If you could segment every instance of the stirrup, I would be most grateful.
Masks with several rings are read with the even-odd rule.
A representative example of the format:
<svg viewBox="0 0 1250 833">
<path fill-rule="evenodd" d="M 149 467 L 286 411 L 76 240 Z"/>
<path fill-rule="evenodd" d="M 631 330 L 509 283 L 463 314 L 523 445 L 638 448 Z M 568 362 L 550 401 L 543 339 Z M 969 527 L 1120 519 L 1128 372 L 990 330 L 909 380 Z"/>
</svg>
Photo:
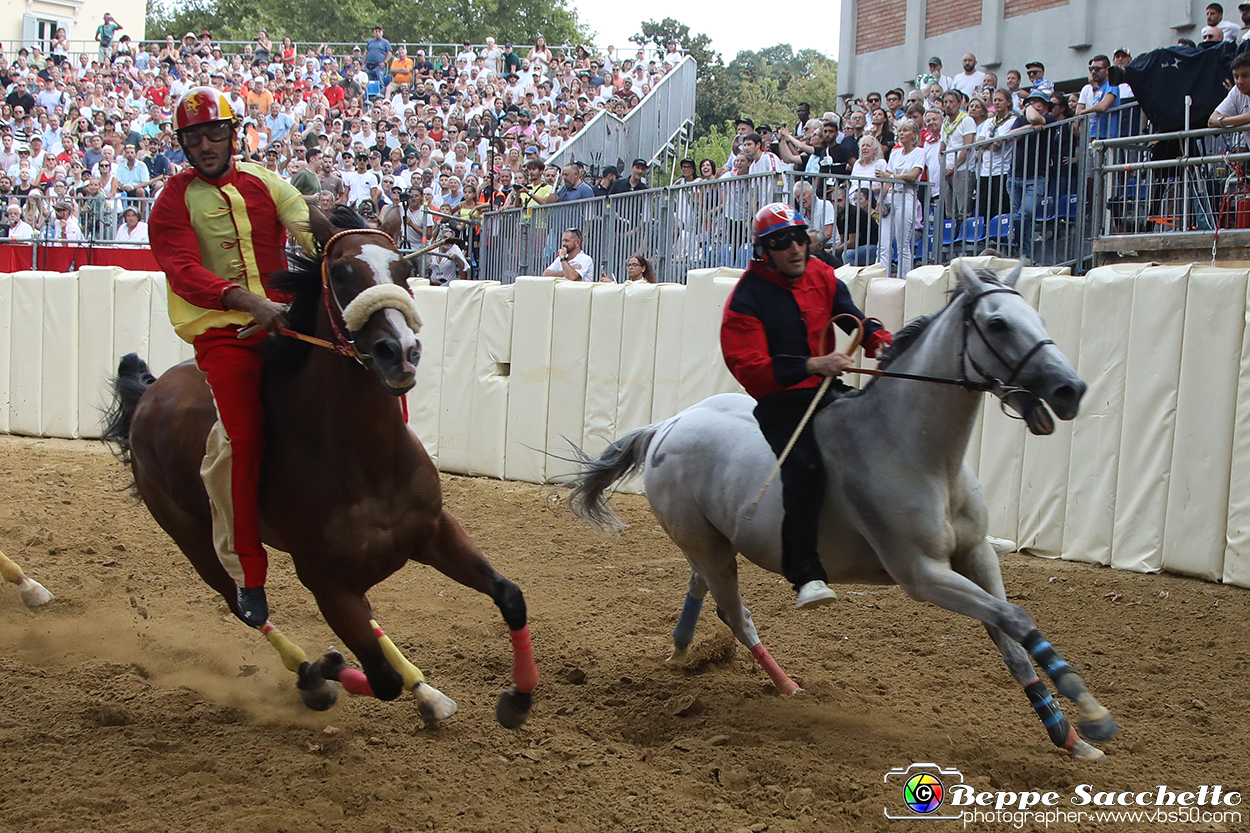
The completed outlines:
<svg viewBox="0 0 1250 833">
<path fill-rule="evenodd" d="M 806 583 L 799 588 L 796 607 L 802 609 L 819 607 L 833 602 L 837 597 L 835 591 L 828 587 L 825 581 L 814 580 Z"/>
<path fill-rule="evenodd" d="M 269 617 L 267 600 L 264 587 L 238 588 L 236 598 L 238 611 L 235 615 L 249 627 L 258 628 L 265 624 Z"/>
</svg>

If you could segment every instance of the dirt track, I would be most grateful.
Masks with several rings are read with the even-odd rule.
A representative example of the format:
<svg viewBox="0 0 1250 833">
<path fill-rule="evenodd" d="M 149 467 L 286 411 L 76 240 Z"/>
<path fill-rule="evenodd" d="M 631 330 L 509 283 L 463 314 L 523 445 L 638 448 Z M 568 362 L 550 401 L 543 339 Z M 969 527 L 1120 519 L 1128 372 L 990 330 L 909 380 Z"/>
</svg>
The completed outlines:
<svg viewBox="0 0 1250 833">
<path fill-rule="evenodd" d="M 493 703 L 511 668 L 506 629 L 490 601 L 420 566 L 405 569 L 370 596 L 382 624 L 435 685 L 460 703 L 460 714 L 434 731 L 422 728 L 410 698 L 387 704 L 347 698 L 326 715 L 301 708 L 290 676 L 264 641 L 232 619 L 125 487 L 127 474 L 97 443 L 0 438 L 0 546 L 59 597 L 50 607 L 28 613 L 11 586 L 0 585 L 0 626 L 6 636 L 0 690 L 0 831 L 458 831 L 840 831 L 916 829 L 882 816 L 898 795 L 882 781 L 889 768 L 923 760 L 956 767 L 979 789 L 1066 791 L 1084 782 L 1099 790 L 1186 789 L 1209 782 L 1250 793 L 1249 593 L 1236 588 L 1016 556 L 1003 559 L 1009 596 L 1028 610 L 1125 728 L 1102 765 L 1073 763 L 1053 747 L 979 624 L 909 600 L 895 588 L 845 587 L 829 609 L 800 614 L 781 579 L 744 565 L 742 587 L 766 645 L 808 693 L 789 700 L 773 695 L 766 677 L 707 607 L 696 638 L 698 661 L 683 673 L 663 665 L 688 574 L 684 562 L 636 496 L 615 500 L 632 529 L 610 540 L 590 531 L 536 485 L 444 477 L 448 504 L 499 569 L 526 591 L 541 681 L 530 723 L 512 733 L 494 723 Z M 335 641 L 280 556 L 271 571 L 270 596 L 278 626 L 313 654 Z M 1250 830 L 1250 802 L 1239 825 L 1058 825 L 1059 830 Z"/>
</svg>

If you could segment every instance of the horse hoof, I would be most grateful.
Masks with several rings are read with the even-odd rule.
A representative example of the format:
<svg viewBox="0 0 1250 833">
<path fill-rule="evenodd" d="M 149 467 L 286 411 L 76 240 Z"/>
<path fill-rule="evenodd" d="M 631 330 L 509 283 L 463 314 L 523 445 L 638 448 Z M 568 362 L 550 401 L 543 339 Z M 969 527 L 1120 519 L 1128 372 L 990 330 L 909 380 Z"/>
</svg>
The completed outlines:
<svg viewBox="0 0 1250 833">
<path fill-rule="evenodd" d="M 20 595 L 25 606 L 30 609 L 35 609 L 54 600 L 54 596 L 38 582 L 25 577 L 19 584 Z"/>
<path fill-rule="evenodd" d="M 303 704 L 310 709 L 316 711 L 327 711 L 336 704 L 338 695 L 336 683 L 326 680 L 319 688 L 308 690 L 300 689 L 299 693 Z"/>
<path fill-rule="evenodd" d="M 421 682 L 413 689 L 414 695 L 419 699 L 418 710 L 423 722 L 428 728 L 435 728 L 438 723 L 451 717 L 457 712 L 458 708 L 456 702 L 428 684 Z"/>
<path fill-rule="evenodd" d="M 532 705 L 532 694 L 519 692 L 514 686 L 500 694 L 496 704 L 496 716 L 499 723 L 504 727 L 510 729 L 516 729 L 525 723 Z"/>
<path fill-rule="evenodd" d="M 668 665 L 680 666 L 685 664 L 688 658 L 689 653 L 687 649 L 678 649 L 674 648 L 670 655 L 665 661 Z"/>
<path fill-rule="evenodd" d="M 1106 714 L 1094 719 L 1078 721 L 1077 728 L 1082 737 L 1092 741 L 1101 742 L 1112 739 L 1120 733 L 1120 727 L 1108 711 Z"/>
<path fill-rule="evenodd" d="M 1078 739 L 1075 745 L 1070 749 L 1073 758 L 1077 760 L 1095 762 L 1104 761 L 1107 757 L 1105 753 L 1097 748 L 1082 740 Z"/>
</svg>

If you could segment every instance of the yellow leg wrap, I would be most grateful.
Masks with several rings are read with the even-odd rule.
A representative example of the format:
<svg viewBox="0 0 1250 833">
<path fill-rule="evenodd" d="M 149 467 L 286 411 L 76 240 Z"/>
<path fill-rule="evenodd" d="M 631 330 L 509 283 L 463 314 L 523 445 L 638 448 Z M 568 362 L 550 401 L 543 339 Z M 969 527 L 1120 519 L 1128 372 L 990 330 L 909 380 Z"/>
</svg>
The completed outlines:
<svg viewBox="0 0 1250 833">
<path fill-rule="evenodd" d="M 262 631 L 271 645 L 278 653 L 285 668 L 293 673 L 298 673 L 301 664 L 308 661 L 307 655 L 301 648 L 292 642 L 283 634 L 267 622 L 262 627 Z"/>
<path fill-rule="evenodd" d="M 404 656 L 390 639 L 382 630 L 374 619 L 370 623 L 376 635 L 385 657 L 395 670 L 400 673 L 406 688 L 410 689 L 415 688 L 417 684 L 424 681 L 424 674 Z"/>
<path fill-rule="evenodd" d="M 18 584 L 24 576 L 24 572 L 20 566 L 11 560 L 0 550 L 0 576 L 9 583 Z"/>
</svg>

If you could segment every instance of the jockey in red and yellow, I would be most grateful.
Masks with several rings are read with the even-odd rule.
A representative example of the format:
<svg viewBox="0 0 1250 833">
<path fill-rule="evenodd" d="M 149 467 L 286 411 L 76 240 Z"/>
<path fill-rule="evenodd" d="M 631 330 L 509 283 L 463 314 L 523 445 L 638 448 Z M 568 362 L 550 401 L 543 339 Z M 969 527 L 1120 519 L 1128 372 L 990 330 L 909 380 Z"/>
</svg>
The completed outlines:
<svg viewBox="0 0 1250 833">
<path fill-rule="evenodd" d="M 309 207 L 297 190 L 278 175 L 260 166 L 233 160 L 237 119 L 226 97 L 212 87 L 200 86 L 185 94 L 174 109 L 174 127 L 191 167 L 171 178 L 156 200 L 149 223 L 154 255 L 167 277 L 169 315 L 178 335 L 194 345 L 197 366 L 203 371 L 212 390 L 219 418 L 210 434 L 201 471 L 211 504 L 214 545 L 224 568 L 238 585 L 236 615 L 249 626 L 260 627 L 269 618 L 264 588 L 268 558 L 260 538 L 258 496 L 264 437 L 264 417 L 260 396 L 261 371 L 260 342 L 286 325 L 284 298 L 268 288 L 268 276 L 287 267 L 284 255 L 288 230 L 310 253 L 315 245 L 308 229 Z M 261 328 L 245 339 L 238 339 L 240 329 L 255 323 Z"/>
<path fill-rule="evenodd" d="M 860 319 L 864 317 L 831 267 L 810 255 L 807 222 L 791 205 L 775 203 L 760 208 L 753 221 L 753 258 L 726 305 L 719 339 L 728 369 L 758 403 L 753 412 L 770 447 L 779 458 L 817 392 L 823 377 L 838 376 L 854 362 L 841 351 L 820 356 L 821 335 L 834 314 L 848 313 Z M 782 535 L 782 572 L 798 593 L 797 607 L 819 606 L 835 599 L 817 551 L 819 519 L 827 476 L 810 420 L 800 433 L 780 470 L 783 508 Z M 877 351 L 892 343 L 892 335 L 874 321 L 865 322 L 865 355 L 875 357 Z M 828 404 L 837 395 L 831 390 L 818 407 Z M 854 329 L 849 323 L 838 322 L 845 329 Z"/>
</svg>

